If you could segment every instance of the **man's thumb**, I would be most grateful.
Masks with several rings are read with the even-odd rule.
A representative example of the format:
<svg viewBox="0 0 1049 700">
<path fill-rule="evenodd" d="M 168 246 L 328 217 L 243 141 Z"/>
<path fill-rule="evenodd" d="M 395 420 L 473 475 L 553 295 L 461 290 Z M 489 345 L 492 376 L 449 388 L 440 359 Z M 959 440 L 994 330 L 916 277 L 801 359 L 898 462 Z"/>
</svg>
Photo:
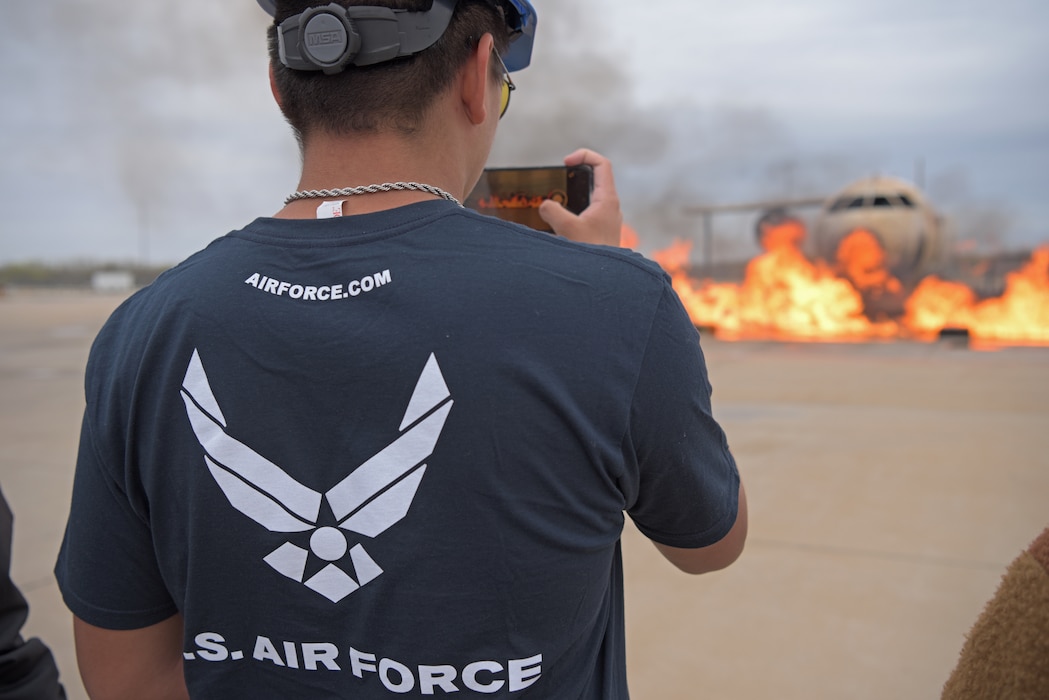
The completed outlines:
<svg viewBox="0 0 1049 700">
<path fill-rule="evenodd" d="M 545 200 L 540 206 L 538 211 L 541 218 L 554 229 L 555 233 L 564 236 L 572 227 L 577 217 L 558 202 L 551 200 Z"/>
</svg>

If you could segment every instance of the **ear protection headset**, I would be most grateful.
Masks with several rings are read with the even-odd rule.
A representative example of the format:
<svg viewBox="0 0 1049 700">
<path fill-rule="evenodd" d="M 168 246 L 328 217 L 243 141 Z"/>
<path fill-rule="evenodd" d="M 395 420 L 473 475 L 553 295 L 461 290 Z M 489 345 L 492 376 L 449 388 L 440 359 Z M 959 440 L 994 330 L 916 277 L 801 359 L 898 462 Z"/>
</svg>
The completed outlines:
<svg viewBox="0 0 1049 700">
<path fill-rule="evenodd" d="M 280 23 L 277 29 L 279 57 L 283 65 L 295 70 L 308 71 L 322 71 L 326 74 L 336 74 L 351 66 L 366 66 L 416 54 L 430 47 L 443 35 L 449 24 L 458 0 L 434 0 L 431 9 L 425 12 L 412 12 L 374 6 L 343 6 L 333 2 L 325 6 L 313 7 Z M 509 71 L 519 70 L 529 65 L 537 18 L 535 11 L 528 0 L 487 0 L 494 5 L 503 6 L 511 33 L 511 44 L 504 60 Z M 258 0 L 259 5 L 272 16 L 276 14 L 276 0 Z"/>
</svg>

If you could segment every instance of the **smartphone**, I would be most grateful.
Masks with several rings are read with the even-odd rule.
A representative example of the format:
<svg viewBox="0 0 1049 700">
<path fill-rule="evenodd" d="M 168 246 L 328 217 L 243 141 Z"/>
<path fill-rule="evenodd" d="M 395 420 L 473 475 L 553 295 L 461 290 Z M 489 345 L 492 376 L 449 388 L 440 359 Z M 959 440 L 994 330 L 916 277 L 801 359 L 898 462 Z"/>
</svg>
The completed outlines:
<svg viewBox="0 0 1049 700">
<path fill-rule="evenodd" d="M 574 213 L 579 214 L 589 206 L 593 185 L 593 169 L 588 165 L 568 167 L 562 166 L 526 168 L 491 168 L 484 171 L 477 185 L 465 202 L 465 206 L 485 214 L 528 226 L 534 229 L 552 233 L 551 227 L 539 216 L 538 209 L 543 200 L 551 199 L 559 202 Z"/>
</svg>

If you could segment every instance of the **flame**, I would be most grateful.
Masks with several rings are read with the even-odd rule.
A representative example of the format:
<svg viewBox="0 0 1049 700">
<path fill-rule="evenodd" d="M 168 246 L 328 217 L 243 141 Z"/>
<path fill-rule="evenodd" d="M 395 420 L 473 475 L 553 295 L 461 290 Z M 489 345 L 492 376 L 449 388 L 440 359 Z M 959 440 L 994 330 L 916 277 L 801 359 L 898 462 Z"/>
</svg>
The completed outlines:
<svg viewBox="0 0 1049 700">
<path fill-rule="evenodd" d="M 1029 261 L 1019 270 L 1007 275 L 1005 291 L 1001 297 L 978 301 L 971 289 L 957 283 L 947 282 L 933 276 L 925 278 L 907 301 L 904 323 L 918 335 L 928 335 L 949 327 L 966 328 L 975 340 L 990 343 L 1049 344 L 1049 246 L 1035 250 Z"/>
<path fill-rule="evenodd" d="M 567 204 L 567 195 L 563 192 L 555 190 L 545 196 L 539 195 L 514 194 L 508 196 L 492 195 L 488 197 L 482 197 L 478 200 L 476 205 L 479 210 L 494 209 L 538 209 L 545 200 L 550 199 L 558 202 L 563 205 Z"/>
<path fill-rule="evenodd" d="M 789 220 L 781 224 L 766 227 L 762 232 L 762 242 L 768 251 L 748 264 L 742 285 L 706 281 L 696 282 L 687 274 L 686 265 L 691 244 L 680 242 L 652 257 L 671 274 L 674 287 L 696 326 L 715 328 L 718 337 L 729 339 L 785 339 L 852 341 L 893 336 L 898 330 L 893 322 L 872 322 L 864 316 L 864 302 L 858 291 L 826 265 L 809 261 L 797 248 L 805 233 L 796 220 Z"/>
<path fill-rule="evenodd" d="M 931 336 L 948 327 L 968 328 L 971 321 L 971 308 L 976 305 L 976 295 L 970 288 L 960 283 L 944 281 L 935 276 L 929 276 L 922 281 L 905 304 L 906 313 L 903 322 L 916 336 Z"/>
<path fill-rule="evenodd" d="M 799 249 L 806 236 L 806 232 L 804 224 L 800 220 L 787 218 L 774 223 L 763 223 L 760 228 L 760 243 L 763 249 L 769 251 L 786 247 Z"/>
<path fill-rule="evenodd" d="M 903 290 L 900 281 L 891 275 L 886 266 L 886 256 L 883 248 L 875 235 L 864 229 L 856 229 L 841 241 L 836 255 L 838 267 L 844 277 L 850 281 L 858 291 L 871 293 L 877 296 L 886 293 L 898 293 Z"/>
<path fill-rule="evenodd" d="M 791 218 L 761 228 L 761 242 L 766 251 L 748 263 L 742 284 L 697 280 L 688 273 L 692 244 L 681 240 L 651 256 L 670 274 L 673 285 L 695 326 L 712 329 L 718 338 L 730 340 L 759 339 L 850 342 L 877 339 L 904 338 L 933 339 L 945 328 L 965 328 L 974 340 L 990 344 L 1049 344 L 1049 246 L 1037 250 L 1022 269 L 1008 275 L 1003 296 L 981 301 L 968 286 L 931 276 L 924 279 L 904 302 L 900 317 L 871 319 L 864 304 L 876 298 L 903 300 L 904 286 L 887 270 L 885 253 L 875 234 L 860 228 L 841 241 L 834 266 L 806 258 L 799 248 L 805 233 L 803 224 Z"/>
<path fill-rule="evenodd" d="M 620 247 L 632 249 L 637 249 L 640 241 L 638 233 L 635 229 L 624 222 L 621 226 L 620 239 Z"/>
</svg>

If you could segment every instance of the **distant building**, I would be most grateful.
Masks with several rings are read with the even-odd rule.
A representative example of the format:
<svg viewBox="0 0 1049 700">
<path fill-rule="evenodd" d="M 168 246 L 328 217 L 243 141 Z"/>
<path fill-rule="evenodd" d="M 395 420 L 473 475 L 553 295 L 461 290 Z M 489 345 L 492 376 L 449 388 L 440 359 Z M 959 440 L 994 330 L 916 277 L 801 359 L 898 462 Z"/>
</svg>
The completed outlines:
<svg viewBox="0 0 1049 700">
<path fill-rule="evenodd" d="M 129 271 L 96 271 L 91 278 L 91 287 L 93 291 L 104 293 L 114 293 L 127 292 L 133 289 L 135 282 L 133 273 Z"/>
</svg>

